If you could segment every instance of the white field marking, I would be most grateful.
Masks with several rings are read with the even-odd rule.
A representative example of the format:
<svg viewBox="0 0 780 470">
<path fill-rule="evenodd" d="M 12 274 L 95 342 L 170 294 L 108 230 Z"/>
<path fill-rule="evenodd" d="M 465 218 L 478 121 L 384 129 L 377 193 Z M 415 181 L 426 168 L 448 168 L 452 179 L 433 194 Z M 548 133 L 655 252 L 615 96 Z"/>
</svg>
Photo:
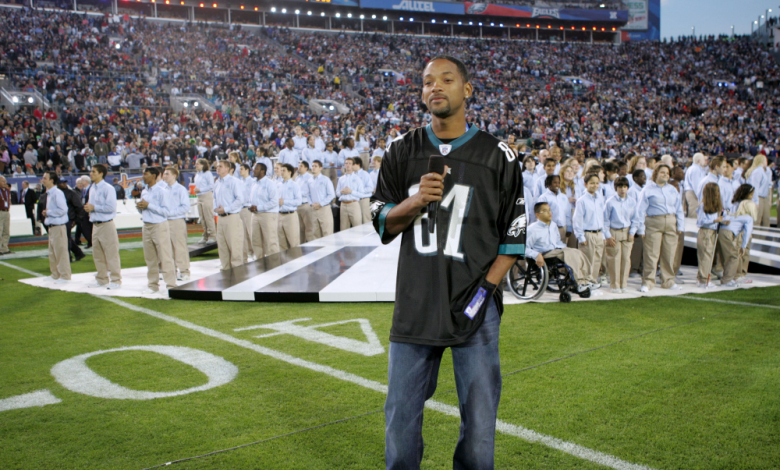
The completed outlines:
<svg viewBox="0 0 780 470">
<path fill-rule="evenodd" d="M 326 374 L 332 377 L 359 385 L 372 390 L 386 394 L 388 393 L 387 385 L 327 366 L 296 358 L 287 354 L 257 345 L 205 327 L 139 306 L 134 305 L 116 298 L 89 294 L 137 312 L 142 313 L 227 342 L 288 363 Z M 615 457 L 565 441 L 498 420 L 497 425 L 497 431 L 504 433 L 539 444 L 546 445 L 574 456 L 592 461 L 617 470 L 654 470 L 651 468 L 627 462 Z M 428 400 L 425 405 L 429 408 L 456 417 L 460 417 L 458 408 L 437 402 L 433 400 Z M 2 263 L 13 268 L 19 268 L 13 265 Z M 38 277 L 42 275 L 35 273 Z"/>
<path fill-rule="evenodd" d="M 4 265 L 4 266 L 18 270 L 37 277 L 45 277 L 45 276 L 36 272 L 20 267 L 1 261 L 0 260 L 0 265 Z"/>
<path fill-rule="evenodd" d="M 210 389 L 229 383 L 238 375 L 238 368 L 233 364 L 222 358 L 206 352 L 186 347 L 174 346 L 157 346 L 153 345 L 124 347 L 87 353 L 62 361 L 52 367 L 51 373 L 62 386 L 71 391 L 90 396 L 109 399 L 122 399 L 145 400 L 177 396 Z M 156 392 L 133 390 L 114 383 L 96 373 L 86 364 L 86 360 L 91 357 L 102 354 L 123 351 L 146 351 L 158 353 L 187 364 L 204 373 L 208 378 L 208 382 L 203 385 L 171 392 Z"/>
<path fill-rule="evenodd" d="M 780 309 L 780 306 L 756 304 L 752 303 L 737 301 L 733 301 L 718 299 L 706 298 L 684 297 L 680 297 L 687 300 L 692 300 L 712 302 L 722 303 L 752 307 L 761 308 L 776 309 Z"/>
<path fill-rule="evenodd" d="M 9 410 L 33 407 L 42 407 L 46 405 L 61 403 L 61 400 L 57 398 L 47 390 L 45 389 L 29 393 L 15 396 L 4 399 L 0 399 L 0 412 Z"/>
<path fill-rule="evenodd" d="M 651 467 L 629 463 L 613 456 L 547 435 L 516 425 L 497 420 L 496 428 L 499 432 L 523 439 L 528 442 L 541 444 L 563 452 L 610 468 L 622 470 L 652 470 Z M 425 407 L 453 417 L 460 418 L 458 407 L 431 400 L 425 402 Z"/>
<path fill-rule="evenodd" d="M 289 321 L 239 328 L 233 331 L 242 331 L 254 329 L 269 329 L 276 330 L 276 333 L 254 336 L 259 339 L 280 334 L 289 334 L 310 341 L 351 352 L 363 355 L 368 357 L 384 353 L 385 351 L 367 319 L 354 319 L 315 325 L 303 326 L 295 324 L 297 322 L 308 321 L 312 318 L 302 318 Z M 334 335 L 317 330 L 318 328 L 349 323 L 358 322 L 367 340 L 366 342 Z"/>
</svg>

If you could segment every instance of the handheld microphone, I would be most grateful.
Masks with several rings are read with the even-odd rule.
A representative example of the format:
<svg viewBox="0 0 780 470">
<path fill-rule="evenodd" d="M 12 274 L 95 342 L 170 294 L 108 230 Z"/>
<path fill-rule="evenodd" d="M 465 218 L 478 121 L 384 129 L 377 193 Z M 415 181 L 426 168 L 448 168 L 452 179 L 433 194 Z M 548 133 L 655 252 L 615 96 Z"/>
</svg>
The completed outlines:
<svg viewBox="0 0 780 470">
<path fill-rule="evenodd" d="M 428 173 L 444 174 L 444 157 L 440 155 L 431 155 L 429 159 L 428 168 Z M 434 233 L 437 221 L 437 213 L 439 202 L 434 201 L 429 203 L 428 210 L 428 223 L 429 233 Z"/>
</svg>

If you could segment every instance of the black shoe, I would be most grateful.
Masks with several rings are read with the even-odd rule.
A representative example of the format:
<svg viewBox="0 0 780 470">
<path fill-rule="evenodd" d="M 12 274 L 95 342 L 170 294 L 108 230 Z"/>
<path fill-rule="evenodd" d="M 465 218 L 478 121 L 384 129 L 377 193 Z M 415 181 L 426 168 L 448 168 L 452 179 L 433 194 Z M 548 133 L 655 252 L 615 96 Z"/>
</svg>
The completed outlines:
<svg viewBox="0 0 780 470">
<path fill-rule="evenodd" d="M 83 254 L 79 256 L 76 256 L 75 258 L 75 262 L 77 262 L 85 258 L 86 256 L 87 255 Z"/>
<path fill-rule="evenodd" d="M 84 245 L 81 243 L 75 243 L 75 247 L 76 246 L 80 247 Z"/>
<path fill-rule="evenodd" d="M 86 247 L 86 249 L 90 249 L 92 248 L 92 244 L 88 244 Z"/>
</svg>

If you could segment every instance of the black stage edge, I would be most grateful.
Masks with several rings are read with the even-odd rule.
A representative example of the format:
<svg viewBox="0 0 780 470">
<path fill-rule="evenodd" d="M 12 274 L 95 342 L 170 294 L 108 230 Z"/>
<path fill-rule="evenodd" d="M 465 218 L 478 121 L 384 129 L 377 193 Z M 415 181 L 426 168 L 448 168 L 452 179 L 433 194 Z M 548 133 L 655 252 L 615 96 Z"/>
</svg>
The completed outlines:
<svg viewBox="0 0 780 470">
<path fill-rule="evenodd" d="M 189 256 L 193 257 L 202 255 L 206 253 L 217 249 L 217 245 L 216 241 L 210 241 L 207 243 L 202 245 L 197 243 L 195 244 L 188 245 Z"/>
<path fill-rule="evenodd" d="M 229 270 L 224 271 L 168 290 L 169 297 L 173 299 L 194 300 L 222 300 L 222 291 L 237 284 L 241 283 L 261 274 L 322 248 L 320 247 L 297 247 L 277 254 L 271 255 Z"/>
</svg>

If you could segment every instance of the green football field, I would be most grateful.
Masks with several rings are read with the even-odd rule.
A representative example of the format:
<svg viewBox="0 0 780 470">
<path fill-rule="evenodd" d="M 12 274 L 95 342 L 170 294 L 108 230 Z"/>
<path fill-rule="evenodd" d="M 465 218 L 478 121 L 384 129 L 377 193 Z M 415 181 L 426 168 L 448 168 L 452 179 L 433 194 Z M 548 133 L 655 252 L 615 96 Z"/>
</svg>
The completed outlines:
<svg viewBox="0 0 780 470">
<path fill-rule="evenodd" d="M 116 299 L 37 288 L 16 282 L 35 273 L 48 275 L 47 259 L 32 258 L 0 261 L 0 469 L 142 469 L 167 464 L 174 469 L 375 469 L 384 467 L 384 401 L 392 304 L 275 304 Z M 497 469 L 780 469 L 780 287 L 682 297 L 507 306 L 502 322 L 501 355 L 504 378 L 496 444 Z M 426 409 L 424 469 L 450 469 L 459 423 L 450 358 L 445 354 L 436 393 Z M 142 251 L 122 251 L 123 267 L 143 266 Z M 302 334 L 283 333 L 267 325 L 293 321 Z M 73 265 L 75 273 L 95 271 L 90 256 Z"/>
</svg>

